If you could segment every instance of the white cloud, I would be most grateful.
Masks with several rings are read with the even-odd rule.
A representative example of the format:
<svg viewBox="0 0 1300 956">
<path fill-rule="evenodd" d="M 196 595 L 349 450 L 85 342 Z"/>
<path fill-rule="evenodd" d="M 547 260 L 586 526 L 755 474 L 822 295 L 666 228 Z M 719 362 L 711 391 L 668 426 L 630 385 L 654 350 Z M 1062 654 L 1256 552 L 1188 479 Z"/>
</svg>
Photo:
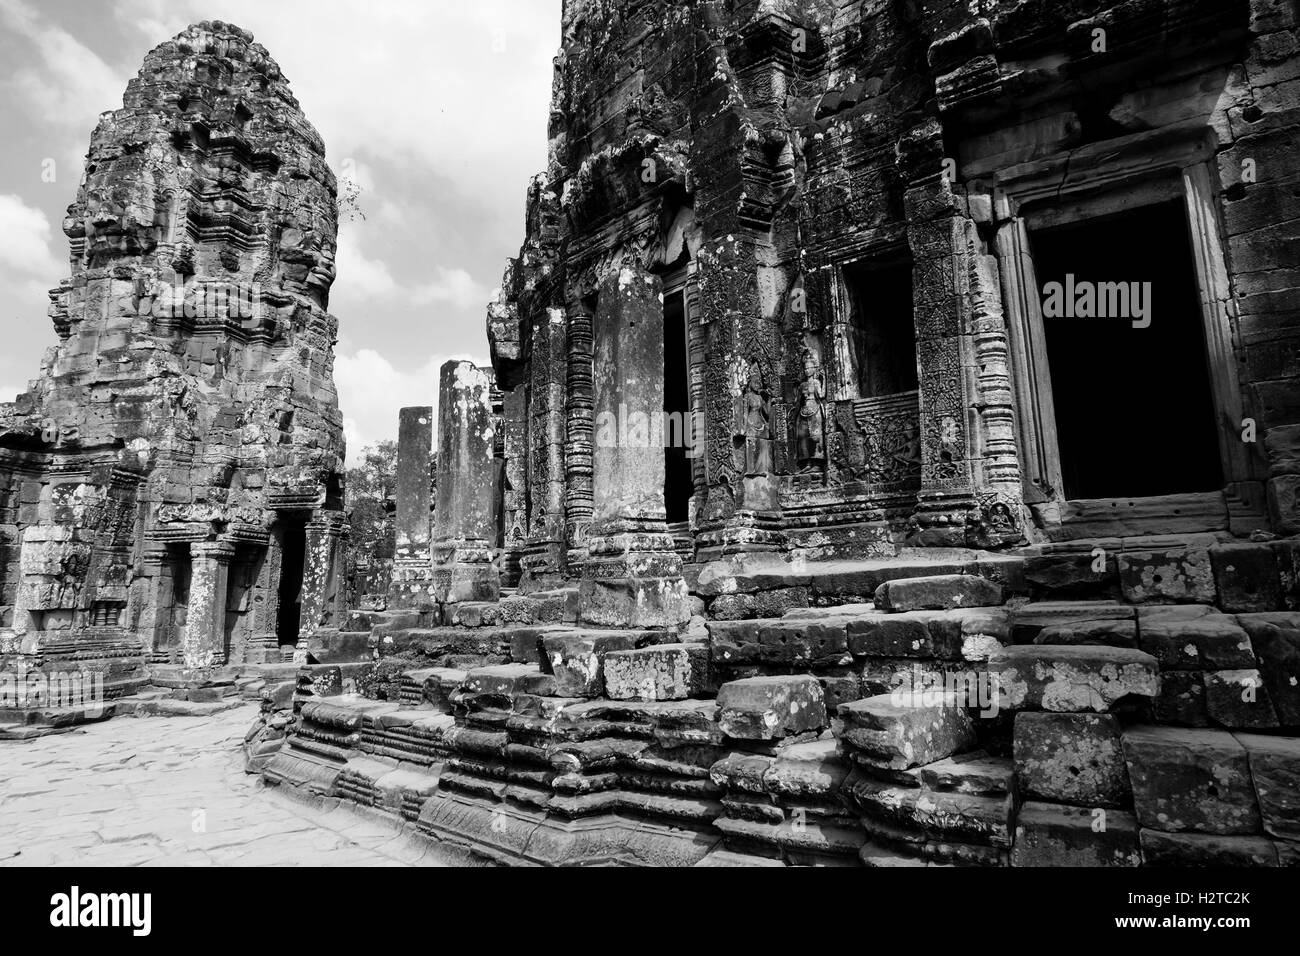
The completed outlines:
<svg viewBox="0 0 1300 956">
<path fill-rule="evenodd" d="M 481 363 L 484 359 L 461 355 L 433 355 L 424 364 L 409 372 L 401 372 L 385 357 L 373 349 L 363 348 L 353 354 L 338 354 L 335 364 L 335 380 L 340 396 L 340 404 L 345 413 L 344 426 L 349 462 L 354 462 L 363 448 L 383 440 L 395 440 L 397 436 L 397 410 L 403 407 L 426 406 L 437 407 L 440 369 L 445 362 L 452 359 L 468 358 Z"/>
<path fill-rule="evenodd" d="M 10 65 L 7 80 L 0 85 L 12 102 L 43 123 L 55 127 L 51 131 L 56 138 L 51 149 L 62 171 L 72 171 L 74 175 L 59 174 L 66 181 L 79 179 L 85 153 L 85 140 L 103 110 L 120 105 L 120 93 L 129 75 L 114 68 L 64 29 L 50 22 L 23 0 L 0 0 L 0 21 L 6 29 L 26 41 L 25 46 L 37 61 Z"/>
<path fill-rule="evenodd" d="M 26 389 L 20 387 L 7 385 L 0 385 L 0 404 L 5 403 L 13 402 L 20 393 Z"/>
<path fill-rule="evenodd" d="M 23 312 L 41 314 L 50 304 L 45 292 L 69 272 L 69 265 L 57 257 L 49 246 L 53 232 L 45 213 L 24 203 L 15 195 L 0 195 L 0 272 L 5 274 L 10 292 Z"/>
<path fill-rule="evenodd" d="M 490 298 L 490 290 L 479 284 L 464 269 L 436 267 L 434 279 L 430 282 L 419 285 L 414 289 L 413 300 L 416 304 L 445 304 L 467 309 L 479 309 L 485 311 Z"/>
<path fill-rule="evenodd" d="M 432 279 L 421 282 L 400 282 L 385 261 L 368 257 L 356 239 L 357 231 L 346 224 L 340 234 L 336 257 L 337 278 L 332 309 L 341 314 L 364 314 L 365 307 L 377 304 L 402 304 L 408 306 L 447 305 L 469 310 L 484 310 L 491 297 L 491 290 L 475 281 L 468 271 L 457 267 L 434 266 Z"/>
<path fill-rule="evenodd" d="M 345 294 L 348 300 L 366 300 L 391 297 L 399 293 L 399 286 L 385 262 L 368 258 L 361 249 L 352 230 L 345 228 L 340 232 L 335 261 L 337 273 L 335 295 Z"/>
</svg>

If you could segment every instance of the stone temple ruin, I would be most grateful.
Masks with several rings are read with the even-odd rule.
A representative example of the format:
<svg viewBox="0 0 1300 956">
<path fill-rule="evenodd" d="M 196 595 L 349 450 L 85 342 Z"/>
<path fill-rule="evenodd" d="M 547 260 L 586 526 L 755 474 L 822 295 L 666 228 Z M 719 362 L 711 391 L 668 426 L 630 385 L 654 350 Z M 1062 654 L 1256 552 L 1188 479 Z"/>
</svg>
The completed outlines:
<svg viewBox="0 0 1300 956">
<path fill-rule="evenodd" d="M 150 56 L 142 77 L 175 74 L 148 123 L 167 123 L 155 149 L 192 170 L 187 206 L 238 179 L 240 242 L 207 237 L 187 219 L 188 244 L 238 246 L 236 266 L 266 266 L 267 298 L 289 314 L 246 342 L 226 327 L 159 328 L 101 305 L 81 352 L 70 316 L 81 285 L 61 290 L 55 322 L 67 337 L 50 372 L 6 421 L 13 650 L 37 666 L 62 656 L 260 689 L 263 717 L 248 731 L 247 769 L 286 789 L 354 802 L 400 820 L 464 861 L 556 865 L 1293 865 L 1300 861 L 1300 367 L 1295 362 L 1299 12 L 1290 0 L 566 2 L 556 63 L 548 166 L 529 188 L 524 246 L 487 311 L 492 369 L 450 362 L 438 382 L 438 494 L 432 529 L 401 515 L 428 518 L 416 475 L 399 492 L 399 547 L 385 610 L 329 611 L 337 415 L 327 388 L 332 323 L 322 310 L 334 233 L 319 145 L 246 35 L 219 23 L 198 26 Z M 191 613 L 175 645 L 156 622 L 176 605 L 153 589 L 178 529 L 197 560 L 220 547 L 242 548 L 265 561 L 248 598 L 226 584 L 226 619 L 239 632 L 245 601 L 254 613 L 250 639 L 214 640 L 210 614 Z M 173 343 L 168 355 L 213 355 L 175 373 L 193 387 L 194 439 L 85 410 L 165 402 L 157 375 L 142 383 L 75 357 L 102 347 L 103 329 Z M 259 639 L 287 521 L 306 522 L 305 580 L 296 631 Z M 123 284 L 162 267 L 141 226 L 117 226 L 114 255 L 93 261 L 71 226 L 77 274 Z M 158 502 L 159 464 L 221 455 L 224 481 L 191 479 L 193 502 Z M 61 381 L 77 374 L 80 445 L 65 451 L 51 421 Z M 251 408 L 270 408 L 294 419 L 279 441 L 231 437 Z M 93 168 L 137 162 L 119 120 L 95 137 Z M 79 586 L 62 585 L 53 558 L 85 540 L 87 571 Z M 426 462 L 431 433 L 402 422 L 405 461 Z M 247 648 L 297 647 L 293 680 Z M 109 629 L 94 624 L 101 593 L 120 595 L 124 615 Z M 113 536 L 95 509 L 101 500 L 129 501 Z M 287 144 L 258 133 L 271 102 Z M 314 213 L 269 198 L 300 189 Z M 123 194 L 144 188 L 129 164 L 117 181 Z M 193 276 L 222 275 L 217 258 L 195 262 Z M 267 76 L 278 100 L 237 77 Z"/>
<path fill-rule="evenodd" d="M 102 115 L 91 141 L 84 180 L 64 222 L 73 274 L 53 291 L 50 313 L 59 339 L 27 393 L 0 409 L 0 659 L 5 671 L 29 669 L 52 673 L 93 668 L 110 700 L 159 682 L 181 691 L 224 685 L 223 674 L 244 665 L 278 663 L 319 627 L 338 624 L 338 566 L 346 528 L 342 506 L 342 426 L 331 370 L 338 321 L 327 311 L 337 227 L 336 183 L 320 137 L 303 116 L 274 60 L 238 28 L 202 23 L 155 49 L 127 88 L 122 108 Z"/>
</svg>

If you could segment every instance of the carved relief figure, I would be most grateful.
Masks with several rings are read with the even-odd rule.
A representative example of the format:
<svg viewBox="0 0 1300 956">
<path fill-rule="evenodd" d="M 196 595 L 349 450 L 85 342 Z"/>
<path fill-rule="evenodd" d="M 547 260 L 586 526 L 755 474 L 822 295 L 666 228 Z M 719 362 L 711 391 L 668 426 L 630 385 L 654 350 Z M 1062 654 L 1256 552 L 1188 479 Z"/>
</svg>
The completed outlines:
<svg viewBox="0 0 1300 956">
<path fill-rule="evenodd" d="M 804 376 L 799 389 L 799 409 L 795 427 L 796 457 L 800 471 L 810 471 L 821 467 L 825 460 L 825 417 L 824 410 L 825 388 L 820 369 L 810 352 L 804 355 Z"/>
<path fill-rule="evenodd" d="M 736 445 L 736 467 L 746 476 L 758 476 L 770 474 L 772 470 L 771 407 L 767 397 L 763 392 L 760 372 L 756 365 L 751 367 L 745 388 L 738 401 L 735 441 Z"/>
<path fill-rule="evenodd" d="M 917 426 L 909 424 L 904 431 L 904 442 L 889 451 L 890 458 L 904 467 L 907 473 L 919 472 L 921 464 L 921 442 L 919 430 Z"/>
</svg>

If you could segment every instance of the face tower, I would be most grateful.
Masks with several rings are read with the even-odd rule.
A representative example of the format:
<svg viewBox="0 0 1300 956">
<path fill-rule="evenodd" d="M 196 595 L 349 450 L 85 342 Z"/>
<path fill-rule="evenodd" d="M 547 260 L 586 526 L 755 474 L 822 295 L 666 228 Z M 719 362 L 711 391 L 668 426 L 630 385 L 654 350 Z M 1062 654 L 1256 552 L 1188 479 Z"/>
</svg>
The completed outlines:
<svg viewBox="0 0 1300 956">
<path fill-rule="evenodd" d="M 50 313 L 58 339 L 26 393 L 0 409 L 0 661 L 6 669 L 97 670 L 110 697 L 143 680 L 145 663 L 205 674 L 226 665 L 279 661 L 299 640 L 334 622 L 342 532 L 343 437 L 332 368 L 338 321 L 328 313 L 338 219 L 336 182 L 318 132 L 308 123 L 277 64 L 249 33 L 229 24 L 203 21 L 154 49 L 127 87 L 121 108 L 102 115 L 91 139 L 82 183 L 64 221 L 72 275 L 52 291 Z"/>
</svg>

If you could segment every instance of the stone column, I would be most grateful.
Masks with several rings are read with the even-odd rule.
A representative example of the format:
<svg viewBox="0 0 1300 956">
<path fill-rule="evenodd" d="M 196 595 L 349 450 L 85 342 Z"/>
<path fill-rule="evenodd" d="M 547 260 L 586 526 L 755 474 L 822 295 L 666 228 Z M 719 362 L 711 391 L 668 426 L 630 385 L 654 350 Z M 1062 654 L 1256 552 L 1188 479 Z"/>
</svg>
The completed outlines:
<svg viewBox="0 0 1300 956">
<path fill-rule="evenodd" d="M 658 277 L 639 268 L 627 265 L 601 279 L 594 328 L 593 394 L 595 430 L 591 526 L 580 588 L 582 622 L 606 626 L 660 626 L 684 623 L 688 618 L 688 594 L 671 534 L 667 534 L 664 498 L 663 381 L 664 355 L 662 284 Z"/>
<path fill-rule="evenodd" d="M 494 435 L 489 376 L 467 360 L 444 363 L 440 373 L 439 418 L 438 490 L 432 550 L 434 561 L 434 599 L 444 604 L 472 601 L 496 601 L 501 591 L 493 547 Z"/>
<path fill-rule="evenodd" d="M 168 615 L 172 602 L 171 585 L 169 581 L 164 582 L 164 560 L 166 552 L 165 544 L 154 541 L 146 541 L 141 548 L 141 578 L 137 583 L 143 593 L 138 603 L 138 615 L 134 621 L 134 627 L 145 643 L 147 654 L 160 649 Z"/>
<path fill-rule="evenodd" d="M 234 546 L 222 541 L 191 542 L 190 551 L 192 564 L 188 613 L 182 644 L 182 664 L 187 671 L 211 669 L 226 664 L 224 643 L 229 563 L 235 552 Z"/>
<path fill-rule="evenodd" d="M 583 301 L 577 300 L 568 306 L 566 414 L 567 439 L 565 445 L 565 522 L 570 561 L 585 558 L 586 537 L 592 514 L 593 424 L 593 312 Z"/>
<path fill-rule="evenodd" d="M 962 214 L 946 180 L 929 170 L 905 192 L 909 244 L 913 258 L 914 309 L 920 381 L 919 409 L 923 479 L 909 543 L 925 546 L 994 546 L 1017 542 L 1024 534 L 1024 509 L 1007 360 L 1007 341 L 996 262 L 986 251 L 974 223 Z"/>
<path fill-rule="evenodd" d="M 309 639 L 324 627 L 333 626 L 337 608 L 340 545 L 346 533 L 346 516 L 342 512 L 318 511 L 306 525 L 306 555 L 301 597 L 299 640 L 295 654 L 295 662 L 304 662 Z"/>
<path fill-rule="evenodd" d="M 522 560 L 521 592 L 528 593 L 562 585 L 565 560 L 565 471 L 564 450 L 566 434 L 565 390 L 568 371 L 565 310 L 550 308 L 533 322 L 531 332 L 532 351 L 528 397 L 527 425 L 529 457 L 528 492 L 532 505 L 528 517 L 527 552 Z"/>
<path fill-rule="evenodd" d="M 392 607 L 427 609 L 432 606 L 431 586 L 433 577 L 430 547 L 430 491 L 429 460 L 432 447 L 433 411 L 432 407 L 412 407 L 400 409 L 397 461 L 395 530 L 396 542 L 389 601 Z"/>
</svg>

